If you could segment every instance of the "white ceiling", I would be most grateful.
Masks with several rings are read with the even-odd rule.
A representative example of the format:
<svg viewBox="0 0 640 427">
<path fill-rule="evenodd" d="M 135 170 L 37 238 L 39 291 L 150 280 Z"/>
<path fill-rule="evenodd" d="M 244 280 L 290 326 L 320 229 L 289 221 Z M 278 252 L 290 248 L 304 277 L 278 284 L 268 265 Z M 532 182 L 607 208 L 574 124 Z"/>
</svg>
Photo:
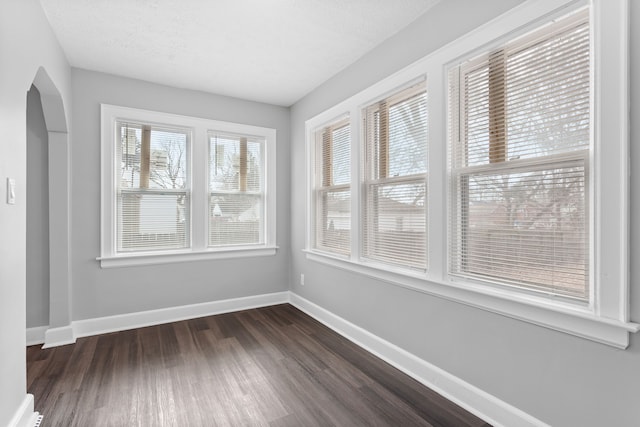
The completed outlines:
<svg viewBox="0 0 640 427">
<path fill-rule="evenodd" d="M 289 106 L 423 14 L 440 0 L 81 0 L 40 0 L 49 21 L 72 66 L 178 87 L 199 90 L 278 105 Z"/>
</svg>

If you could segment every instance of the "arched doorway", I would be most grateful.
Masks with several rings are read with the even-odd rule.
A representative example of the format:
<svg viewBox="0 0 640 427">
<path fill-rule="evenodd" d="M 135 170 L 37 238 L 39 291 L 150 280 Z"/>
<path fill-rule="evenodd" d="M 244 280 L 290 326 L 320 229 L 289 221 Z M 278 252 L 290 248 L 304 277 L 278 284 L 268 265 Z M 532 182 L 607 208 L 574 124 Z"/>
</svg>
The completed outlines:
<svg viewBox="0 0 640 427">
<path fill-rule="evenodd" d="M 48 145 L 48 135 L 38 89 L 33 84 L 27 94 L 26 180 L 26 311 L 27 345 L 41 343 L 49 326 L 49 307 L 50 303 L 49 292 L 50 285 L 49 274 L 49 224 Z"/>
<path fill-rule="evenodd" d="M 48 199 L 49 289 L 49 321 L 44 340 L 44 347 L 70 343 L 75 341 L 71 324 L 70 289 L 70 266 L 69 262 L 70 252 L 70 156 L 69 137 L 66 113 L 60 92 L 47 73 L 45 69 L 41 67 L 36 74 L 33 84 L 39 92 L 46 129 L 48 160 Z"/>
</svg>

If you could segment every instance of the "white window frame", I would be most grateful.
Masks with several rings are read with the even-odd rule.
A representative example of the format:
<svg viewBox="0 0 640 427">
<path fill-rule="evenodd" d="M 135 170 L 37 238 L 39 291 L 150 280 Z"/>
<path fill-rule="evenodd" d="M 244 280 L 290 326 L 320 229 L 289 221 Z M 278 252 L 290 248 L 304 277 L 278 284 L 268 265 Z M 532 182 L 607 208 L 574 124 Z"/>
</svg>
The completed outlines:
<svg viewBox="0 0 640 427">
<path fill-rule="evenodd" d="M 429 269 L 423 273 L 375 265 L 360 258 L 361 246 L 359 215 L 362 211 L 359 181 L 361 174 L 361 152 L 362 128 L 352 125 L 352 253 L 348 259 L 327 255 L 311 248 L 308 230 L 306 252 L 307 259 L 365 275 L 391 284 L 454 301 L 538 325 L 623 349 L 629 345 L 629 334 L 640 331 L 640 325 L 629 320 L 629 35 L 629 0 L 529 0 L 422 59 L 307 121 L 307 145 L 308 171 L 314 170 L 310 147 L 312 129 L 334 117 L 348 113 L 353 123 L 359 123 L 362 106 L 418 79 L 427 77 L 429 146 L 428 243 Z M 589 4 L 593 51 L 593 144 L 590 154 L 589 186 L 591 190 L 589 200 L 591 234 L 590 239 L 593 274 L 593 298 L 591 304 L 585 305 L 451 276 L 448 272 L 447 247 L 447 225 L 449 202 L 447 198 L 447 67 L 485 51 Z"/>
<path fill-rule="evenodd" d="M 101 104 L 101 233 L 100 256 L 96 258 L 103 268 L 159 264 L 203 260 L 275 255 L 277 249 L 276 240 L 276 129 L 172 114 L 105 104 Z M 116 239 L 116 196 L 118 171 L 120 166 L 116 157 L 116 122 L 123 120 L 152 125 L 172 126 L 191 130 L 191 140 L 188 160 L 191 166 L 190 181 L 187 186 L 191 191 L 190 247 L 185 249 L 139 251 L 128 253 L 117 252 Z M 264 177 L 264 242 L 259 245 L 208 247 L 209 143 L 208 136 L 209 130 L 235 134 L 256 136 L 264 139 L 263 171 Z"/>
<path fill-rule="evenodd" d="M 319 216 L 320 202 L 321 194 L 346 190 L 350 191 L 350 200 L 352 196 L 351 182 L 344 184 L 334 184 L 326 185 L 323 182 L 324 177 L 325 159 L 321 154 L 324 147 L 324 142 L 320 140 L 324 132 L 328 130 L 332 132 L 336 129 L 345 127 L 349 127 L 350 137 L 349 147 L 353 146 L 353 138 L 351 137 L 352 125 L 348 116 L 342 116 L 334 119 L 317 127 L 312 130 L 313 138 L 312 156 L 314 161 L 313 168 L 314 172 L 311 178 L 313 189 L 311 218 L 310 229 L 311 227 L 310 243 L 315 250 L 335 256 L 340 257 L 349 257 L 350 247 L 348 247 L 343 251 L 322 244 L 322 237 L 319 229 L 322 222 Z M 318 166 L 322 170 L 315 170 Z M 353 233 L 350 226 L 350 235 Z M 350 176 L 353 172 L 350 169 Z"/>
</svg>

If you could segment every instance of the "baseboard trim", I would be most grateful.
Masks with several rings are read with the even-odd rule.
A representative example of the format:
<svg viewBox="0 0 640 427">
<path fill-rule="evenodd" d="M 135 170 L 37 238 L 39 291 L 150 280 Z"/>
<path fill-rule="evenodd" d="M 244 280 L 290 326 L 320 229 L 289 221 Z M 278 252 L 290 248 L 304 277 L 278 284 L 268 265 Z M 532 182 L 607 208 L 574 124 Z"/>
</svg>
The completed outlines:
<svg viewBox="0 0 640 427">
<path fill-rule="evenodd" d="M 45 343 L 45 336 L 46 332 L 49 328 L 48 324 L 47 326 L 42 326 L 27 328 L 26 331 L 26 342 L 27 346 L 43 344 Z"/>
<path fill-rule="evenodd" d="M 78 338 L 162 324 L 201 317 L 285 303 L 289 302 L 289 291 L 229 299 L 139 312 L 74 321 L 70 326 L 59 328 L 50 328 L 46 330 L 43 349 L 73 343 Z"/>
<path fill-rule="evenodd" d="M 545 423 L 488 393 L 439 368 L 327 310 L 316 304 L 290 291 L 289 299 L 291 304 L 369 352 L 373 354 L 450 400 L 494 426 L 549 427 Z"/>
<path fill-rule="evenodd" d="M 44 344 L 42 348 L 48 348 L 71 344 L 75 343 L 76 338 L 74 332 L 72 325 L 68 325 L 68 326 L 49 328 L 45 331 Z"/>
<path fill-rule="evenodd" d="M 40 413 L 34 411 L 34 396 L 31 394 L 26 394 L 21 404 L 16 411 L 13 417 L 9 422 L 8 427 L 33 427 Z"/>
</svg>

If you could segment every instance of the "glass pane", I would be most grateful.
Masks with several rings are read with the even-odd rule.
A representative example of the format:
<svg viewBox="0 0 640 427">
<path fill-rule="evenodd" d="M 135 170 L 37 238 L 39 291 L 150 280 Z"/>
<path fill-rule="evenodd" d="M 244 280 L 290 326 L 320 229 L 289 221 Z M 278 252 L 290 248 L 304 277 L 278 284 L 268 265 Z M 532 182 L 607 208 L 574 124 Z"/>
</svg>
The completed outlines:
<svg viewBox="0 0 640 427">
<path fill-rule="evenodd" d="M 260 192 L 262 187 L 261 175 L 262 149 L 262 141 L 244 137 L 210 134 L 209 169 L 209 180 L 210 190 L 240 191 L 243 180 L 245 180 L 245 188 L 241 191 L 254 192 Z M 246 171 L 242 169 L 245 164 Z"/>
<path fill-rule="evenodd" d="M 350 253 L 350 230 L 351 226 L 350 191 L 346 190 L 343 191 L 323 191 L 319 193 L 320 199 L 318 203 L 318 246 L 325 248 L 331 249 L 337 252 L 346 253 Z"/>
<path fill-rule="evenodd" d="M 395 264 L 421 268 L 426 268 L 426 219 L 425 202 L 426 184 L 422 183 L 411 183 L 370 185 L 367 194 L 367 220 L 365 224 L 365 249 L 367 257 Z"/>
<path fill-rule="evenodd" d="M 176 249 L 189 247 L 188 239 L 189 201 L 186 193 L 166 194 L 145 194 L 137 192 L 122 192 L 117 201 L 118 219 L 117 247 L 119 252 L 143 250 Z"/>
<path fill-rule="evenodd" d="M 182 131 L 150 127 L 150 136 L 148 171 L 143 169 L 144 164 L 141 162 L 143 126 L 134 124 L 119 123 L 120 133 L 120 188 L 176 189 L 184 189 L 187 185 L 187 148 L 188 134 Z M 148 184 L 144 182 L 144 176 L 148 176 Z M 141 176 L 143 181 L 141 186 Z"/>
<path fill-rule="evenodd" d="M 332 175 L 332 185 L 350 184 L 350 178 L 350 126 L 347 125 L 332 131 L 332 145 L 331 143 L 332 155 L 331 159 L 332 161 L 331 169 Z"/>
<path fill-rule="evenodd" d="M 508 79 L 506 83 L 507 133 L 509 141 L 509 159 L 528 158 L 581 149 L 588 147 L 590 139 L 590 74 L 589 27 L 587 23 L 583 24 L 527 48 L 516 51 L 508 57 L 506 65 Z"/>
<path fill-rule="evenodd" d="M 209 246 L 218 246 L 252 244 L 262 243 L 262 219 L 263 213 L 262 196 L 242 193 L 231 194 L 221 193 L 213 193 L 210 197 L 209 216 L 210 220 L 209 229 Z"/>
<path fill-rule="evenodd" d="M 426 91 L 389 107 L 389 177 L 402 176 L 424 173 L 427 169 L 427 100 Z"/>
<path fill-rule="evenodd" d="M 590 88 L 591 84 L 589 26 L 588 22 L 582 22 L 577 25 L 554 34 L 542 35 L 542 31 L 528 43 L 518 40 L 480 58 L 480 64 L 473 63 L 462 67 L 462 104 L 460 114 L 463 119 L 461 145 L 458 149 L 459 158 L 455 159 L 456 166 L 471 166 L 491 163 L 490 151 L 499 150 L 499 161 L 505 161 L 539 157 L 589 148 L 590 139 Z"/>
<path fill-rule="evenodd" d="M 585 176 L 584 166 L 573 167 L 517 172 L 507 174 L 464 176 L 460 178 L 461 211 L 459 235 L 452 240 L 461 246 L 453 251 L 455 267 L 458 271 L 495 279 L 505 283 L 551 291 L 556 294 L 588 299 L 587 271 L 588 237 L 586 225 Z"/>
</svg>

